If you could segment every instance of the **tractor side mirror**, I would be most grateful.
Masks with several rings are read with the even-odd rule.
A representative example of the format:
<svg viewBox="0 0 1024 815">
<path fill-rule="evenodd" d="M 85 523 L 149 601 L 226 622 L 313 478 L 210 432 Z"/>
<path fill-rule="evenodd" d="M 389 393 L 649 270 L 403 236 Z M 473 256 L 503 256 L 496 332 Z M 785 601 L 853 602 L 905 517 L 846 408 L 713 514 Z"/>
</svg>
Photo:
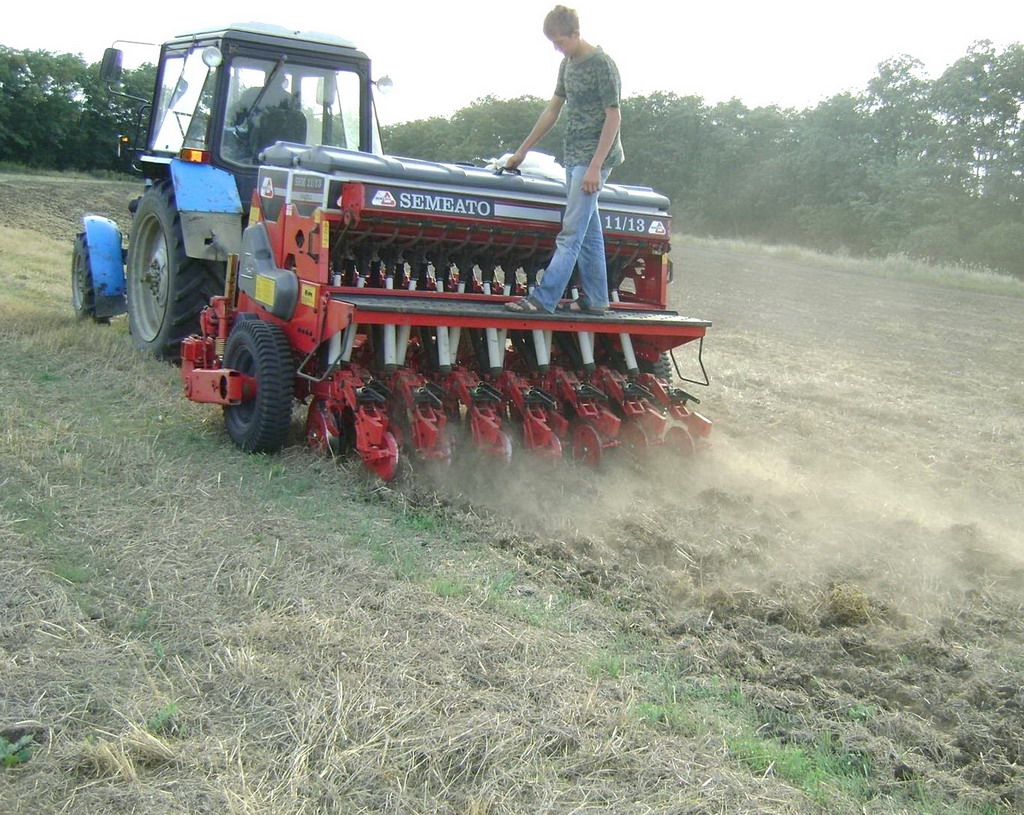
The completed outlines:
<svg viewBox="0 0 1024 815">
<path fill-rule="evenodd" d="M 104 82 L 111 83 L 119 81 L 122 75 L 122 69 L 123 53 L 120 49 L 110 48 L 106 48 L 101 62 L 100 73 L 100 77 Z"/>
</svg>

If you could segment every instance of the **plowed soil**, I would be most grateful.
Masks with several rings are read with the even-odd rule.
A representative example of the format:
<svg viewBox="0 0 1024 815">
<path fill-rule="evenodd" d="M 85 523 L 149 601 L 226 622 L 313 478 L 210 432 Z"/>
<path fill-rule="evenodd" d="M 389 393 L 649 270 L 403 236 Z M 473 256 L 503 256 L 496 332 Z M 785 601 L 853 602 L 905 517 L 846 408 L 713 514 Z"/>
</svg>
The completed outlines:
<svg viewBox="0 0 1024 815">
<path fill-rule="evenodd" d="M 624 473 L 556 491 L 545 481 L 500 487 L 498 505 L 533 532 L 534 545 L 548 556 L 570 558 L 597 582 L 620 582 L 630 597 L 645 603 L 694 671 L 735 678 L 760 707 L 765 732 L 797 746 L 827 738 L 855 754 L 869 755 L 884 789 L 926 789 L 958 807 L 1024 809 L 1024 366 L 1018 341 L 1024 328 L 1024 300 L 826 270 L 786 259 L 717 248 L 684 247 L 676 251 L 676 308 L 714 321 L 702 356 L 713 383 L 707 390 L 676 381 L 705 400 L 699 409 L 715 420 L 712 447 L 687 468 L 653 460 L 642 475 Z M 696 351 L 686 346 L 675 353 L 683 376 L 701 380 Z"/>
<path fill-rule="evenodd" d="M 765 704 L 787 710 L 890 762 L 894 783 L 916 779 L 1024 809 L 1024 404 L 1024 365 L 1019 346 L 1024 320 L 1022 300 L 833 272 L 781 260 L 750 257 L 717 250 L 683 250 L 685 306 L 716 320 L 706 360 L 716 379 L 710 393 L 718 431 L 715 451 L 679 517 L 680 545 L 664 566 L 689 578 L 688 600 L 668 612 L 682 642 L 763 689 Z"/>
</svg>

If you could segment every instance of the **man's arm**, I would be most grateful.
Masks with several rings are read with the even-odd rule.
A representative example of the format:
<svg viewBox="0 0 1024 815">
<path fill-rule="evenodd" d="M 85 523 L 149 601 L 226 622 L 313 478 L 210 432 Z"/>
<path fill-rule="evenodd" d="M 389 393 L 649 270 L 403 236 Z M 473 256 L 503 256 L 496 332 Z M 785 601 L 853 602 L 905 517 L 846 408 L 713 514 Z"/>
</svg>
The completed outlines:
<svg viewBox="0 0 1024 815">
<path fill-rule="evenodd" d="M 528 151 L 546 135 L 558 120 L 562 108 L 566 100 L 563 96 L 554 95 L 539 117 L 534 127 L 518 149 L 505 163 L 505 169 L 515 169 L 522 163 Z M 610 143 L 604 154 L 610 149 Z"/>
<path fill-rule="evenodd" d="M 621 110 L 617 107 L 610 107 L 605 109 L 605 119 L 595 153 L 584 176 L 582 188 L 585 193 L 590 194 L 598 192 L 601 187 L 600 171 L 614 143 L 621 124 Z"/>
</svg>

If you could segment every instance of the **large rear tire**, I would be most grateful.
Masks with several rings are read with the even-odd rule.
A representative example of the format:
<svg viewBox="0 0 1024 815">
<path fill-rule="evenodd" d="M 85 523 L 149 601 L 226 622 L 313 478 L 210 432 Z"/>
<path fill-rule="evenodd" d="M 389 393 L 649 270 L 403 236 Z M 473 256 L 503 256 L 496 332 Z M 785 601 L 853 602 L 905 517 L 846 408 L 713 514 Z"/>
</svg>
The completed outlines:
<svg viewBox="0 0 1024 815">
<path fill-rule="evenodd" d="M 241 404 L 226 406 L 224 410 L 225 424 L 229 436 L 244 453 L 276 453 L 285 443 L 289 433 L 294 392 L 293 358 L 289 344 L 282 330 L 275 325 L 256 319 L 243 319 L 236 322 L 226 344 L 224 355 L 224 367 L 241 372 L 255 381 L 255 394 Z"/>
<path fill-rule="evenodd" d="M 143 196 L 135 213 L 126 262 L 126 276 L 129 328 L 135 346 L 160 358 L 177 360 L 182 339 L 199 331 L 199 314 L 213 296 L 224 292 L 224 264 L 190 258 L 186 255 L 180 220 L 171 183 L 165 180 L 155 183 Z"/>
</svg>

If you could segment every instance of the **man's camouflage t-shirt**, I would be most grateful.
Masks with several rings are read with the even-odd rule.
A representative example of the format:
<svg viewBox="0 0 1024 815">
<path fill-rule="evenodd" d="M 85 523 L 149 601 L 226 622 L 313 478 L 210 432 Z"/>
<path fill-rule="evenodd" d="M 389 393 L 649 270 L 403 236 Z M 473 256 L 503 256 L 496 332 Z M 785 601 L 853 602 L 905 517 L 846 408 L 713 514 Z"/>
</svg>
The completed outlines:
<svg viewBox="0 0 1024 815">
<path fill-rule="evenodd" d="M 579 61 L 564 59 L 560 65 L 555 95 L 565 98 L 567 115 L 565 132 L 563 164 L 567 167 L 589 165 L 595 154 L 605 120 L 605 108 L 619 107 L 620 89 L 620 78 L 615 62 L 598 46 L 590 55 Z M 620 138 L 618 133 L 603 166 L 609 168 L 622 163 L 624 156 Z"/>
</svg>

